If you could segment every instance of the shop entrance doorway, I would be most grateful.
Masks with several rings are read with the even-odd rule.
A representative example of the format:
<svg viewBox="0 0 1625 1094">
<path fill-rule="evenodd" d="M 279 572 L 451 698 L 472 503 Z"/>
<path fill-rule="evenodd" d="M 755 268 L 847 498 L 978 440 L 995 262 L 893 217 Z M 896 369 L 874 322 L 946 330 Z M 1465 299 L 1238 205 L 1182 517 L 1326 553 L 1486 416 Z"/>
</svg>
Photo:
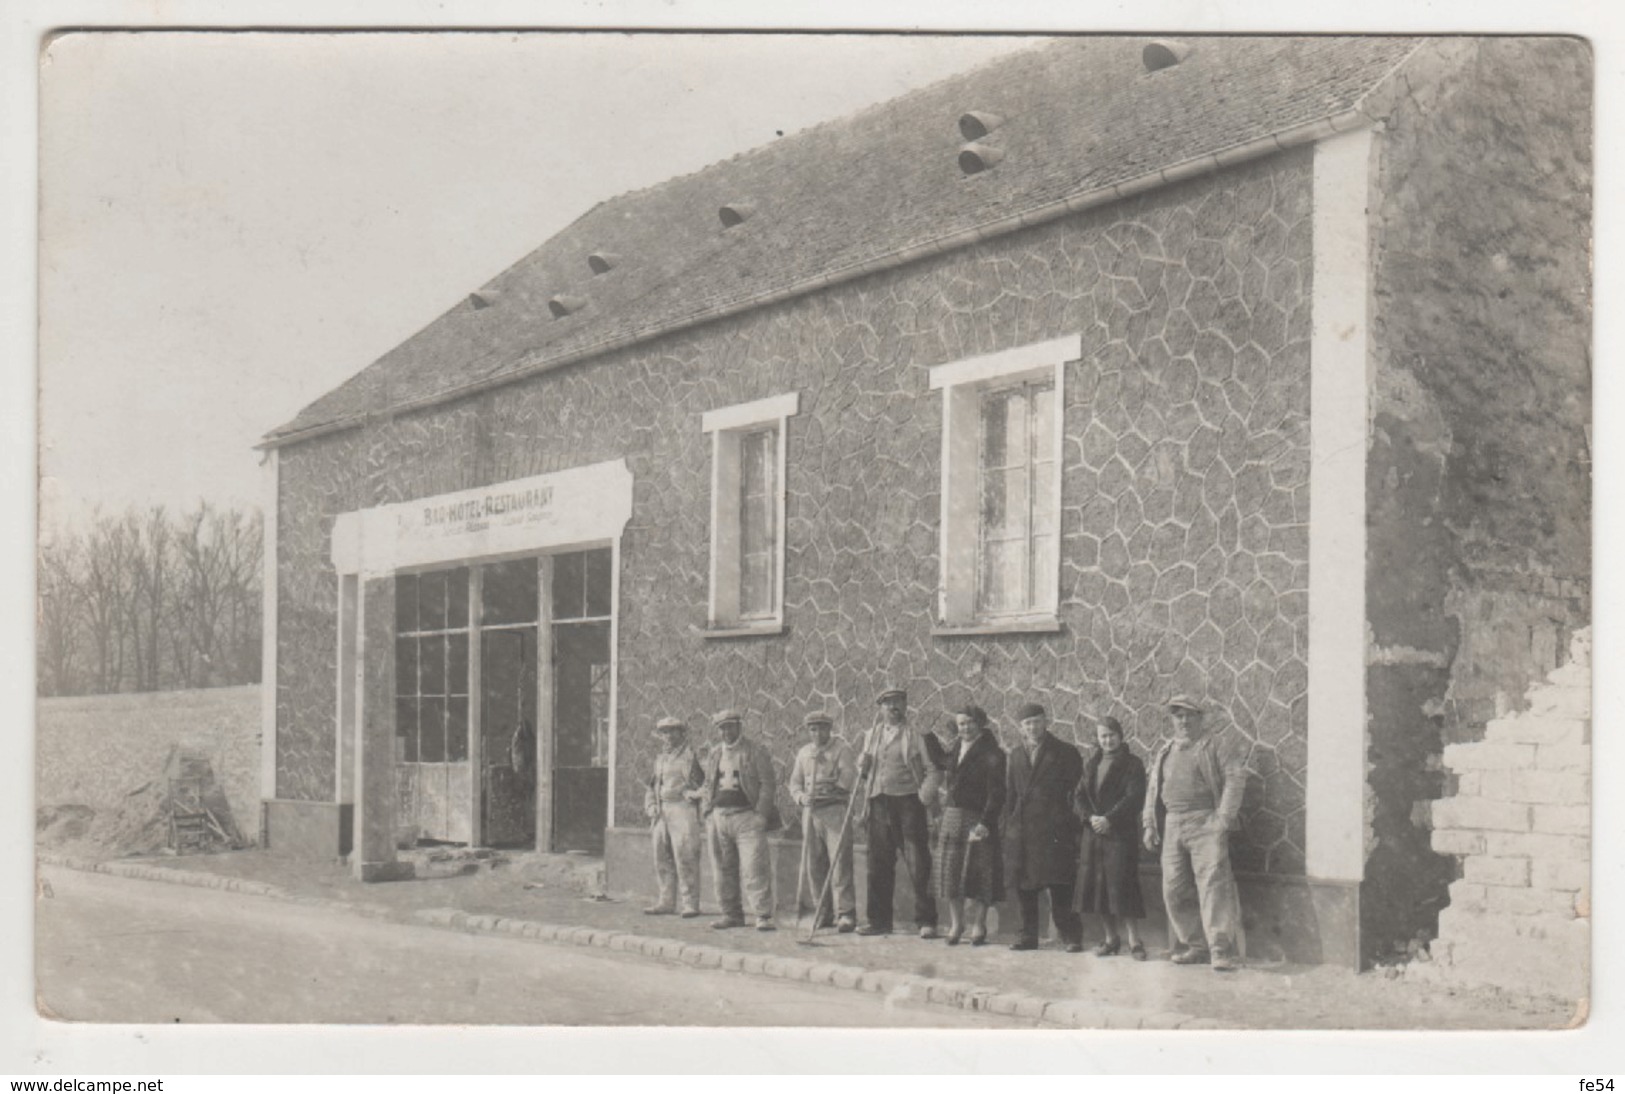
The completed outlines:
<svg viewBox="0 0 1625 1094">
<path fill-rule="evenodd" d="M 396 722 L 397 818 L 401 841 L 602 853 L 608 812 L 613 672 L 613 550 L 606 547 L 396 575 Z"/>
</svg>

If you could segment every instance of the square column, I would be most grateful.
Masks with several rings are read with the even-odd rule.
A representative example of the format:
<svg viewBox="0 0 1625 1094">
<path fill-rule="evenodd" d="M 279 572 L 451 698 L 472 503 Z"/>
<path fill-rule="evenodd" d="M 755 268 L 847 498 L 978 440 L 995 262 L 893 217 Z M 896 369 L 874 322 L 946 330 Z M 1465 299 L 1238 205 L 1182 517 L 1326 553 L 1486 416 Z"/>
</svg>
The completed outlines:
<svg viewBox="0 0 1625 1094">
<path fill-rule="evenodd" d="M 398 861 L 396 854 L 397 775 L 395 753 L 394 576 L 363 576 L 356 614 L 355 662 L 358 670 L 354 749 L 355 799 L 352 865 L 356 877 L 363 881 L 385 881 L 414 876 L 412 864 Z"/>
</svg>

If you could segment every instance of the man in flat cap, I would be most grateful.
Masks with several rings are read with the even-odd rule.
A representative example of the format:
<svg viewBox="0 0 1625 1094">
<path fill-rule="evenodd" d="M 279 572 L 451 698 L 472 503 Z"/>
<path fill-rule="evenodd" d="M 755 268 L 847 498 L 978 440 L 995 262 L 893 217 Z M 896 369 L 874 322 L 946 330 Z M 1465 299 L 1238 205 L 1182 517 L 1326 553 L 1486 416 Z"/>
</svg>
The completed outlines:
<svg viewBox="0 0 1625 1094">
<path fill-rule="evenodd" d="M 802 809 L 802 859 L 815 901 L 824 894 L 827 881 L 832 881 L 833 901 L 824 896 L 815 911 L 815 927 L 834 923 L 840 933 L 849 933 L 856 927 L 856 906 L 852 856 L 852 834 L 848 820 L 850 798 L 857 786 L 857 765 L 849 745 L 834 734 L 832 718 L 819 710 L 806 715 L 803 725 L 812 739 L 797 754 L 789 781 L 790 798 Z M 827 877 L 833 867 L 833 880 Z"/>
<path fill-rule="evenodd" d="M 867 732 L 859 769 L 860 777 L 867 780 L 867 921 L 858 933 L 869 935 L 888 935 L 893 929 L 896 860 L 900 854 L 913 886 L 916 925 L 921 939 L 937 938 L 935 900 L 931 888 L 931 865 L 926 809 L 919 796 L 930 766 L 922 737 L 907 723 L 907 695 L 902 689 L 889 688 L 878 697 L 880 721 Z"/>
<path fill-rule="evenodd" d="M 1229 853 L 1229 835 L 1237 829 L 1248 774 L 1239 751 L 1203 728 L 1204 710 L 1193 698 L 1179 694 L 1166 703 L 1172 726 L 1172 738 L 1161 745 L 1152 761 L 1142 822 L 1145 846 L 1154 852 L 1160 848 L 1164 895 L 1173 946 L 1172 962 L 1179 964 L 1210 964 L 1217 972 L 1235 969 L 1240 931 L 1240 905 Z"/>
<path fill-rule="evenodd" d="M 1039 927 L 1038 901 L 1041 890 L 1049 891 L 1051 915 L 1067 953 L 1082 952 L 1081 918 L 1073 909 L 1072 890 L 1076 875 L 1078 847 L 1078 821 L 1071 807 L 1071 795 L 1081 777 L 1083 764 L 1077 748 L 1049 733 L 1047 711 L 1040 704 L 1027 702 L 1016 711 L 1021 742 L 1008 756 L 1004 836 L 1005 866 L 1008 884 L 1016 891 L 1020 916 L 1018 935 L 1011 950 L 1037 950 Z"/>
<path fill-rule="evenodd" d="M 649 916 L 679 913 L 685 918 L 699 916 L 699 878 L 702 837 L 698 803 L 706 776 L 687 740 L 689 728 L 679 719 L 663 716 L 654 727 L 662 745 L 646 785 L 645 811 L 651 822 L 652 843 L 659 889 L 658 901 L 643 911 Z"/>
<path fill-rule="evenodd" d="M 766 747 L 744 735 L 742 714 L 729 708 L 716 715 L 713 722 L 720 739 L 707 757 L 702 795 L 715 888 L 723 918 L 711 923 L 715 930 L 744 926 L 747 903 L 760 931 L 774 931 L 771 863 L 767 833 L 780 827 L 776 799 L 777 786 L 773 763 Z"/>
</svg>

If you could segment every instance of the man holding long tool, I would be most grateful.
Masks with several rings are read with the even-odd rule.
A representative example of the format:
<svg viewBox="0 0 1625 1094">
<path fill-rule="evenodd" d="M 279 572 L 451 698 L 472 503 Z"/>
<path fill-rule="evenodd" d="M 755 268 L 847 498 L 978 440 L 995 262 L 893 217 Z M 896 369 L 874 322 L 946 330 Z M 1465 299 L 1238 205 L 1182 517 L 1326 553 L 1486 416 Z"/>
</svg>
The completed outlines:
<svg viewBox="0 0 1625 1094">
<path fill-rule="evenodd" d="M 661 740 L 661 752 L 655 757 L 654 770 L 646 785 L 645 810 L 651 821 L 651 835 L 660 895 L 655 904 L 643 910 L 646 915 L 678 914 L 680 896 L 682 918 L 699 916 L 700 866 L 702 834 L 698 803 L 705 774 L 687 740 L 688 726 L 677 718 L 663 717 L 654 727 Z"/>
<path fill-rule="evenodd" d="M 916 922 L 921 939 L 938 938 L 935 900 L 931 890 L 931 867 L 926 812 L 918 794 L 927 775 L 928 757 L 920 734 L 906 722 L 907 696 L 903 689 L 891 688 L 879 695 L 881 721 L 868 731 L 859 770 L 860 778 L 867 779 L 867 922 L 858 932 L 865 935 L 888 935 L 893 929 L 896 860 L 900 854 L 914 889 Z"/>
<path fill-rule="evenodd" d="M 814 913 L 815 929 L 834 924 L 840 933 L 849 933 L 856 927 L 856 905 L 850 830 L 846 822 L 850 798 L 858 782 L 857 764 L 847 743 L 834 735 L 831 716 L 820 711 L 807 714 L 802 723 L 813 739 L 797 754 L 788 785 L 792 800 L 802 808 L 802 858 L 805 879 L 810 883 L 818 903 Z M 832 917 L 828 881 L 833 868 L 833 908 L 839 912 Z"/>
</svg>

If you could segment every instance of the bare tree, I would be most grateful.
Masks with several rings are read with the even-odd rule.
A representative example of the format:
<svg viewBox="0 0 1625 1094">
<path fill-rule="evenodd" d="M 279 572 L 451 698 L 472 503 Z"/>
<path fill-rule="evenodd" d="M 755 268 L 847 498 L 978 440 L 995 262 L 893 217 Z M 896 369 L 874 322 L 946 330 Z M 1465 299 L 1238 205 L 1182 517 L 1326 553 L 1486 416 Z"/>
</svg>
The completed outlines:
<svg viewBox="0 0 1625 1094">
<path fill-rule="evenodd" d="M 98 512 L 87 536 L 85 577 L 83 596 L 92 657 L 91 691 L 102 693 L 123 690 L 125 653 L 125 623 L 132 608 L 132 545 L 129 540 L 129 523 L 123 519 L 105 516 Z"/>
<path fill-rule="evenodd" d="M 44 544 L 40 551 L 37 624 L 38 640 L 37 687 L 41 694 L 75 694 L 85 689 L 84 666 L 83 599 L 84 567 L 83 544 L 76 536 Z"/>
<path fill-rule="evenodd" d="M 132 610 L 127 620 L 131 640 L 133 691 L 154 691 L 160 688 L 161 670 L 160 637 L 167 618 L 174 614 L 167 599 L 171 561 L 172 530 L 164 506 L 155 506 L 139 517 L 133 513 L 126 517 L 133 548 L 130 558 L 132 573 Z"/>
<path fill-rule="evenodd" d="M 253 682 L 258 680 L 260 635 L 261 525 L 258 513 L 222 510 L 206 502 L 178 517 L 159 507 L 114 516 L 97 513 L 86 529 L 55 535 L 41 548 L 38 615 L 41 660 L 35 677 L 42 694 L 205 687 Z"/>
</svg>

